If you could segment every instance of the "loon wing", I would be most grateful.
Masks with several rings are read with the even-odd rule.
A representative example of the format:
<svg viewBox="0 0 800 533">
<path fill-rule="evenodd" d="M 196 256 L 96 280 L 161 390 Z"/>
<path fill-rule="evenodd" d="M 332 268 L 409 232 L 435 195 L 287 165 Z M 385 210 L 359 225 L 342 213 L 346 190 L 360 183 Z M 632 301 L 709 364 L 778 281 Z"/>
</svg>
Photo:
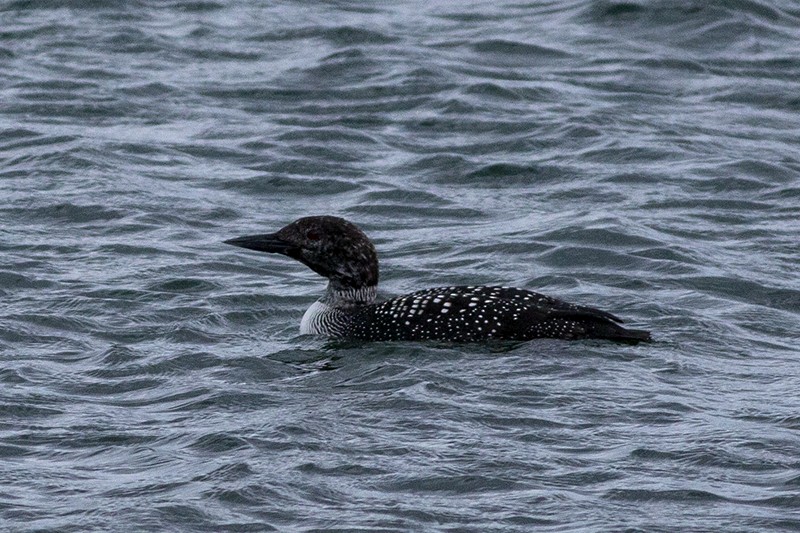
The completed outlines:
<svg viewBox="0 0 800 533">
<path fill-rule="evenodd" d="M 613 314 L 595 308 L 573 304 L 559 299 L 528 290 L 508 287 L 483 287 L 480 289 L 490 289 L 492 293 L 497 295 L 497 298 L 515 301 L 527 305 L 534 305 L 540 308 L 549 309 L 554 313 L 559 311 L 558 315 L 562 318 L 585 319 L 589 318 L 596 319 L 604 319 L 623 324 L 623 320 Z"/>
<path fill-rule="evenodd" d="M 593 308 L 581 306 L 569 306 L 568 308 L 530 309 L 526 318 L 531 320 L 529 332 L 535 337 L 578 338 L 601 338 L 634 344 L 644 341 L 648 342 L 652 341 L 651 335 L 648 331 L 625 328 L 617 323 L 622 321 L 609 313 Z"/>
<path fill-rule="evenodd" d="M 495 338 L 513 340 L 527 340 L 540 337 L 561 338 L 609 338 L 627 341 L 645 340 L 644 334 L 630 333 L 616 323 L 620 321 L 617 317 L 601 310 L 572 304 L 547 296 L 522 289 L 499 287 L 451 286 L 428 289 L 362 307 L 353 315 L 348 337 L 376 340 L 430 340 L 471 341 Z"/>
<path fill-rule="evenodd" d="M 588 337 L 603 338 L 633 344 L 652 341 L 651 335 L 648 331 L 625 328 L 619 325 L 623 320 L 608 312 L 591 307 L 573 304 L 562 300 L 524 289 L 501 287 L 486 287 L 479 290 L 503 300 L 525 305 L 524 316 L 529 325 L 527 334 L 535 337 L 544 336 L 562 338 L 575 338 Z"/>
</svg>

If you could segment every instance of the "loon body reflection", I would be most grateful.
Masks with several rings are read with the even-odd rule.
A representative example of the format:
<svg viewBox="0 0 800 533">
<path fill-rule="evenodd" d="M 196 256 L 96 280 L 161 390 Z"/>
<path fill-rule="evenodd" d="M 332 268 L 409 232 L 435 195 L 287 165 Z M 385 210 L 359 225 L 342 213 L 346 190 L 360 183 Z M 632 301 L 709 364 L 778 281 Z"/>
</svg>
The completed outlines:
<svg viewBox="0 0 800 533">
<path fill-rule="evenodd" d="M 308 309 L 301 321 L 300 333 L 325 335 L 329 337 L 378 341 L 399 340 L 435 340 L 459 342 L 483 341 L 492 339 L 525 340 L 540 338 L 575 339 L 595 338 L 634 343 L 651 340 L 650 332 L 623 328 L 619 318 L 604 311 L 574 304 L 523 289 L 491 286 L 456 286 L 427 289 L 375 303 L 379 274 L 377 253 L 371 241 L 357 226 L 341 218 L 330 216 L 312 216 L 299 219 L 275 233 L 247 236 L 224 241 L 229 244 L 257 251 L 282 254 L 297 260 L 329 280 L 326 293 Z"/>
</svg>

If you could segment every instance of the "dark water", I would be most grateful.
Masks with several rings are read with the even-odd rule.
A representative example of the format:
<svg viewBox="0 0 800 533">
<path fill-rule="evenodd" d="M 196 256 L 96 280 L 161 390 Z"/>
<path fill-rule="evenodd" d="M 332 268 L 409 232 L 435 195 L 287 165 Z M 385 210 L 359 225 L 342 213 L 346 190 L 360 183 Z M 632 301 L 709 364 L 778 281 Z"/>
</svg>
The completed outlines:
<svg viewBox="0 0 800 533">
<path fill-rule="evenodd" d="M 794 1 L 516 2 L 400 3 L 40 1 L 0 3 L 0 531 L 798 531 L 800 527 L 800 9 Z M 598 342 L 543 341 L 512 345 L 349 344 L 297 336 L 299 319 L 325 284 L 301 265 L 224 246 L 224 238 L 276 229 L 299 216 L 324 213 L 348 217 L 373 235 L 381 255 L 384 296 L 442 284 L 511 284 L 605 308 L 655 332 L 657 344 L 634 347 Z"/>
</svg>

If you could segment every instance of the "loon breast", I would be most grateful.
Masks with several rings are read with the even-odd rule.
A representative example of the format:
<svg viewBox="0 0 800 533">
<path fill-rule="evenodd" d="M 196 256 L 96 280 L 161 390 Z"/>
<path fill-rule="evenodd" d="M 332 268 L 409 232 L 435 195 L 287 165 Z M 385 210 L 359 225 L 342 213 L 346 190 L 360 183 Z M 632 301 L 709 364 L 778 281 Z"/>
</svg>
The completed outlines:
<svg viewBox="0 0 800 533">
<path fill-rule="evenodd" d="M 304 314 L 301 320 L 300 329 L 300 334 L 309 334 L 318 335 L 327 333 L 324 323 L 324 317 L 331 315 L 331 307 L 325 303 L 318 300 L 311 305 Z"/>
</svg>

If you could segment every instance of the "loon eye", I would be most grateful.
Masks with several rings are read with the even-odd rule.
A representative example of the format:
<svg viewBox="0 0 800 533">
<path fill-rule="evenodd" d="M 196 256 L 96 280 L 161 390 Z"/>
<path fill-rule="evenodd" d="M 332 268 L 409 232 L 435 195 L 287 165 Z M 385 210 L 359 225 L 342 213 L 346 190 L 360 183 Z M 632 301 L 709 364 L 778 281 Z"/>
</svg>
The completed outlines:
<svg viewBox="0 0 800 533">
<path fill-rule="evenodd" d="M 306 238 L 311 241 L 316 241 L 320 240 L 321 236 L 319 232 L 314 230 L 311 230 L 306 233 Z"/>
</svg>

